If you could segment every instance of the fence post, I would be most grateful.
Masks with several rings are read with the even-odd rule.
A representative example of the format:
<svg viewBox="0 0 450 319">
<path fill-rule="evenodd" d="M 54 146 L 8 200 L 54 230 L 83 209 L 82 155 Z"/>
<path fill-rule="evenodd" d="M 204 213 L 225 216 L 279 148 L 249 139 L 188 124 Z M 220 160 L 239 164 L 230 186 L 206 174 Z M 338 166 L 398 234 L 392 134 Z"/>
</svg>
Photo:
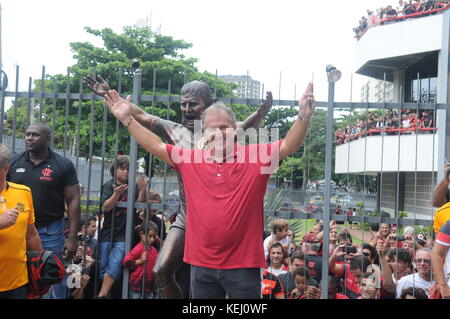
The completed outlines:
<svg viewBox="0 0 450 319">
<path fill-rule="evenodd" d="M 127 211 L 126 229 L 125 248 L 125 253 L 128 253 L 131 249 L 133 229 L 134 206 L 136 185 L 136 174 L 138 150 L 138 146 L 136 140 L 130 135 L 130 152 L 129 156 L 130 158 L 129 167 Z M 140 105 L 141 93 L 142 71 L 139 66 L 134 69 L 133 90 L 133 103 L 136 105 Z M 128 268 L 124 268 L 123 275 L 123 280 L 122 299 L 129 299 L 129 272 Z"/>
<path fill-rule="evenodd" d="M 334 99 L 335 81 L 339 80 L 340 76 L 338 78 L 334 78 L 331 74 L 333 70 L 337 72 L 336 68 L 331 69 L 327 65 L 328 81 L 328 102 L 327 121 L 326 144 L 325 173 L 324 198 L 323 225 L 323 252 L 322 275 L 322 299 L 328 299 L 328 280 L 329 266 L 328 262 L 329 256 L 329 245 L 330 219 L 330 209 L 331 187 L 332 160 L 333 144 L 333 129 Z"/>
</svg>

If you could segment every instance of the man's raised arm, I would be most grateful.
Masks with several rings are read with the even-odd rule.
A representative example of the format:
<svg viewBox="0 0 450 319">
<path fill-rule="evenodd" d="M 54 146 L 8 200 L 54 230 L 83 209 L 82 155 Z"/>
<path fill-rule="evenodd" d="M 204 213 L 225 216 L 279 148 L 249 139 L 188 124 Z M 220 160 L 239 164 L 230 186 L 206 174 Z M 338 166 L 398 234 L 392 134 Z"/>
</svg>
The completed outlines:
<svg viewBox="0 0 450 319">
<path fill-rule="evenodd" d="M 163 161 L 172 166 L 173 164 L 166 149 L 166 144 L 156 135 L 142 126 L 142 125 L 135 120 L 131 112 L 131 98 L 129 95 L 126 100 L 122 99 L 118 93 L 114 90 L 111 90 L 106 93 L 105 98 L 106 104 L 113 114 L 128 130 L 138 143 L 140 145 L 146 150 Z"/>
<path fill-rule="evenodd" d="M 298 117 L 288 132 L 280 147 L 280 161 L 294 153 L 298 150 L 302 143 L 306 135 L 310 122 L 312 116 L 316 106 L 316 102 L 313 95 L 313 84 L 309 83 L 306 91 L 302 97 L 299 102 L 299 113 Z"/>
</svg>

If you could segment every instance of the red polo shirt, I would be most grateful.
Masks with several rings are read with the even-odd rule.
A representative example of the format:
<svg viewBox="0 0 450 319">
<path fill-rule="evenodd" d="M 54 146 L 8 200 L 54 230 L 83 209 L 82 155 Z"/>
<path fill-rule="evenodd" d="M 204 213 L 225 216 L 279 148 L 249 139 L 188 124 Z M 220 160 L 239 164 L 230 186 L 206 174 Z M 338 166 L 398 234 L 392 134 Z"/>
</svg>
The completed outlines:
<svg viewBox="0 0 450 319">
<path fill-rule="evenodd" d="M 270 174 L 262 174 L 261 170 L 271 165 L 270 161 L 274 155 L 278 153 L 282 140 L 268 145 L 261 144 L 244 146 L 237 143 L 233 155 L 224 163 L 219 163 L 212 161 L 210 152 L 196 149 L 182 149 L 172 145 L 166 147 L 175 169 L 181 173 L 185 187 L 187 213 L 184 261 L 195 266 L 217 269 L 258 268 L 266 268 L 263 247 L 264 206 L 263 201 Z"/>
</svg>

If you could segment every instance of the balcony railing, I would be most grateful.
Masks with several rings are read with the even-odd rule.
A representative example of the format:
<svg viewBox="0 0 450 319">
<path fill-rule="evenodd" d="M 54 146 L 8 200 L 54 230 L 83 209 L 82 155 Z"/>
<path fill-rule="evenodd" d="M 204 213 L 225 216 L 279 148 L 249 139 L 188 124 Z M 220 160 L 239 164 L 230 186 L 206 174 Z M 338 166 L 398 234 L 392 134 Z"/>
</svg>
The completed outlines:
<svg viewBox="0 0 450 319">
<path fill-rule="evenodd" d="M 364 138 L 364 137 L 377 135 L 378 136 L 383 134 L 381 133 L 385 133 L 385 135 L 402 135 L 411 134 L 416 132 L 418 133 L 429 132 L 436 133 L 438 130 L 438 128 L 410 128 L 406 129 L 386 129 L 384 130 L 374 129 L 359 133 L 351 135 L 353 136 L 349 138 L 349 140 L 346 139 L 343 141 L 339 139 L 336 143 L 336 145 L 340 145 L 345 144 L 358 139 Z"/>
<path fill-rule="evenodd" d="M 399 22 L 407 19 L 414 18 L 419 18 L 444 11 L 450 8 L 450 3 L 442 8 L 434 9 L 426 11 L 413 13 L 413 14 L 399 16 L 394 18 L 384 19 L 378 21 L 374 24 L 368 25 L 368 27 L 357 36 L 356 37 L 358 41 L 362 38 L 362 36 L 366 33 L 368 29 L 389 23 L 394 22 Z"/>
</svg>

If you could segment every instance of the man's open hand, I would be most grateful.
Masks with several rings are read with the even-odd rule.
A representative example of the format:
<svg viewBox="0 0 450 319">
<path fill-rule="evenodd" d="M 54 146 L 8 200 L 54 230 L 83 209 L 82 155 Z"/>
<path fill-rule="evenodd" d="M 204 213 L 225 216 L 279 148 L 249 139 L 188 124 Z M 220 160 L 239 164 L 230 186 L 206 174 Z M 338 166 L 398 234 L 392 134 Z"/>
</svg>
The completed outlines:
<svg viewBox="0 0 450 319">
<path fill-rule="evenodd" d="M 299 102 L 299 115 L 306 121 L 307 121 L 311 120 L 312 116 L 317 105 L 317 104 L 314 98 L 314 87 L 312 82 L 310 82 L 307 87 L 306 91 L 301 98 Z"/>
<path fill-rule="evenodd" d="M 128 96 L 126 100 L 120 97 L 116 90 L 109 90 L 105 96 L 105 100 L 106 104 L 114 116 L 120 121 L 124 123 L 130 119 L 131 115 L 131 96 Z"/>
<path fill-rule="evenodd" d="M 270 91 L 266 93 L 266 98 L 263 102 L 258 110 L 258 114 L 259 113 L 261 117 L 265 117 L 273 106 L 273 100 L 272 91 L 271 93 Z"/>
</svg>

